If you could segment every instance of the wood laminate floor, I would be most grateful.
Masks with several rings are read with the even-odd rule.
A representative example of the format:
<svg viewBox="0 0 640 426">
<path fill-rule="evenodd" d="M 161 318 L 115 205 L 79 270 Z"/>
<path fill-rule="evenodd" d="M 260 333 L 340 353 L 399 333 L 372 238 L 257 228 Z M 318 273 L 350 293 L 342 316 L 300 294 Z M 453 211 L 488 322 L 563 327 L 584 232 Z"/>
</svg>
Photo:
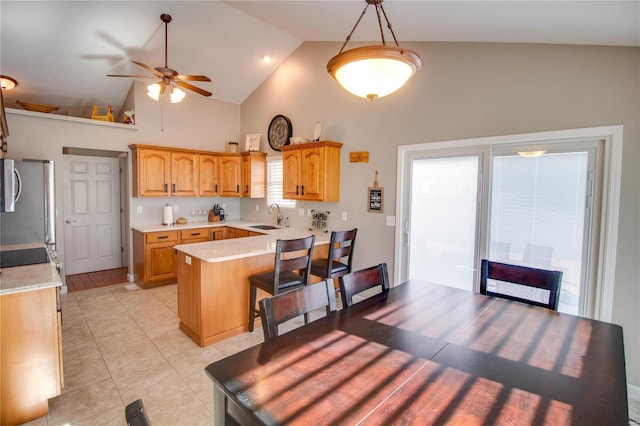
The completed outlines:
<svg viewBox="0 0 640 426">
<path fill-rule="evenodd" d="M 69 292 L 72 292 L 91 289 L 113 285 L 127 283 L 128 281 L 127 275 L 129 270 L 126 266 L 119 268 L 80 274 L 68 275 L 66 277 L 66 284 Z"/>
</svg>

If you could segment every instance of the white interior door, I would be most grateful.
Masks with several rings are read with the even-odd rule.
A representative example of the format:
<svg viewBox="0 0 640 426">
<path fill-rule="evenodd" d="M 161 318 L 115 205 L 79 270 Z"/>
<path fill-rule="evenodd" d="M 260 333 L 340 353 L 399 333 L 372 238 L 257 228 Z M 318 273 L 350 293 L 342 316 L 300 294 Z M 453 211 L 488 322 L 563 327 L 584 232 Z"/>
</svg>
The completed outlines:
<svg viewBox="0 0 640 426">
<path fill-rule="evenodd" d="M 119 162 L 117 158 L 79 156 L 68 155 L 65 164 L 65 199 L 64 208 L 65 230 L 65 271 L 67 275 L 110 269 L 121 267 L 120 196 L 120 181 Z"/>
</svg>

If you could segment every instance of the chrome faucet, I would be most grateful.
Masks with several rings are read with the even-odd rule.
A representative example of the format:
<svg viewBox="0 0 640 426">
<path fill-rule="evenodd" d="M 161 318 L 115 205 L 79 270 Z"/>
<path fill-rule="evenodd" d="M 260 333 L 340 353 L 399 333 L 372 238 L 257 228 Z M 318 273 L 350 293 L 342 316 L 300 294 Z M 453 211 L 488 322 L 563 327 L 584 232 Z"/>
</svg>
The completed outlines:
<svg viewBox="0 0 640 426">
<path fill-rule="evenodd" d="M 272 215 L 273 211 L 274 206 L 277 210 L 276 226 L 282 226 L 283 216 L 283 215 L 278 204 L 274 203 L 272 203 L 269 208 L 269 209 L 268 213 Z"/>
</svg>

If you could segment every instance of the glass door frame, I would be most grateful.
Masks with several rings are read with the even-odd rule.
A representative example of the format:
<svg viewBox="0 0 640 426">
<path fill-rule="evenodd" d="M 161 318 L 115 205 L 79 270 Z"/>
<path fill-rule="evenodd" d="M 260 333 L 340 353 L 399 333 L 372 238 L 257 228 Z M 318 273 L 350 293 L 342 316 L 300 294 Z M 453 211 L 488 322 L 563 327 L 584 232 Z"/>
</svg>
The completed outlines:
<svg viewBox="0 0 640 426">
<path fill-rule="evenodd" d="M 462 152 L 474 150 L 480 151 L 502 145 L 544 144 L 563 143 L 585 139 L 599 139 L 604 140 L 602 190 L 600 209 L 598 259 L 594 268 L 595 292 L 593 311 L 593 319 L 611 322 L 615 277 L 622 155 L 623 125 L 599 127 L 488 137 L 398 146 L 397 165 L 395 254 L 394 259 L 394 286 L 406 280 L 408 255 L 405 243 L 408 237 L 408 196 L 411 192 L 410 183 L 410 163 L 417 153 L 438 150 L 458 150 Z M 486 223 L 488 210 L 488 206 L 481 206 L 482 223 Z M 486 247 L 486 231 L 482 230 L 485 236 L 480 239 L 480 247 Z M 481 187 L 483 191 L 487 191 L 488 179 L 482 179 Z M 489 170 L 485 167 L 489 156 L 485 156 L 483 163 L 484 170 Z M 474 287 L 478 286 L 476 277 Z"/>
</svg>

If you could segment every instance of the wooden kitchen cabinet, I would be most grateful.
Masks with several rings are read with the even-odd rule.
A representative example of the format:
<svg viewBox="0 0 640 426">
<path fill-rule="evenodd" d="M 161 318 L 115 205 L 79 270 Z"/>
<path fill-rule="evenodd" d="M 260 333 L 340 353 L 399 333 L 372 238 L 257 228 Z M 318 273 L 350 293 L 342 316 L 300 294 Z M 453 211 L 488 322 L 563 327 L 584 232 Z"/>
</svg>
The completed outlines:
<svg viewBox="0 0 640 426">
<path fill-rule="evenodd" d="M 169 196 L 169 186 L 171 183 L 171 155 L 169 151 L 150 148 L 142 148 L 132 147 L 133 189 L 133 197 L 160 197 Z"/>
<path fill-rule="evenodd" d="M 264 198 L 266 195 L 266 153 L 258 152 L 244 152 L 241 154 L 242 158 L 242 176 L 241 180 L 242 190 L 242 197 L 253 198 Z"/>
<path fill-rule="evenodd" d="M 340 157 L 341 143 L 325 141 L 303 144 L 282 146 L 283 158 L 283 198 L 300 200 L 334 202 L 339 201 L 340 195 Z"/>
<path fill-rule="evenodd" d="M 133 171 L 133 197 L 197 196 L 198 191 L 198 163 L 198 154 L 193 152 L 152 147 L 141 145 L 130 145 L 133 155 L 132 159 Z"/>
<path fill-rule="evenodd" d="M 221 153 L 219 157 L 220 175 L 220 196 L 241 197 L 242 164 L 242 159 L 241 154 L 233 153 Z"/>
<path fill-rule="evenodd" d="M 139 231 L 134 230 L 134 239 L 133 243 L 134 255 L 134 267 L 136 282 L 144 288 L 149 288 L 175 282 L 176 276 L 175 258 L 173 249 L 180 241 L 179 231 L 176 230 L 144 233 Z"/>
<path fill-rule="evenodd" d="M 200 242 L 210 241 L 211 237 L 209 228 L 196 228 L 194 229 L 180 230 L 180 244 L 184 244 Z"/>
<path fill-rule="evenodd" d="M 26 423 L 46 415 L 48 411 L 48 400 L 62 393 L 63 381 L 61 334 L 61 318 L 58 308 L 58 287 L 50 287 L 0 296 L 1 332 L 0 359 L 2 360 L 0 371 L 0 425 L 14 425 Z"/>
<path fill-rule="evenodd" d="M 212 227 L 214 228 L 210 228 L 210 240 L 214 241 L 221 240 L 225 239 L 225 231 L 226 227 Z"/>
<path fill-rule="evenodd" d="M 171 179 L 170 196 L 196 196 L 198 193 L 198 154 L 186 152 L 171 152 Z"/>
<path fill-rule="evenodd" d="M 198 195 L 208 197 L 219 196 L 219 156 L 212 154 L 199 154 L 198 166 L 199 168 Z"/>
</svg>

